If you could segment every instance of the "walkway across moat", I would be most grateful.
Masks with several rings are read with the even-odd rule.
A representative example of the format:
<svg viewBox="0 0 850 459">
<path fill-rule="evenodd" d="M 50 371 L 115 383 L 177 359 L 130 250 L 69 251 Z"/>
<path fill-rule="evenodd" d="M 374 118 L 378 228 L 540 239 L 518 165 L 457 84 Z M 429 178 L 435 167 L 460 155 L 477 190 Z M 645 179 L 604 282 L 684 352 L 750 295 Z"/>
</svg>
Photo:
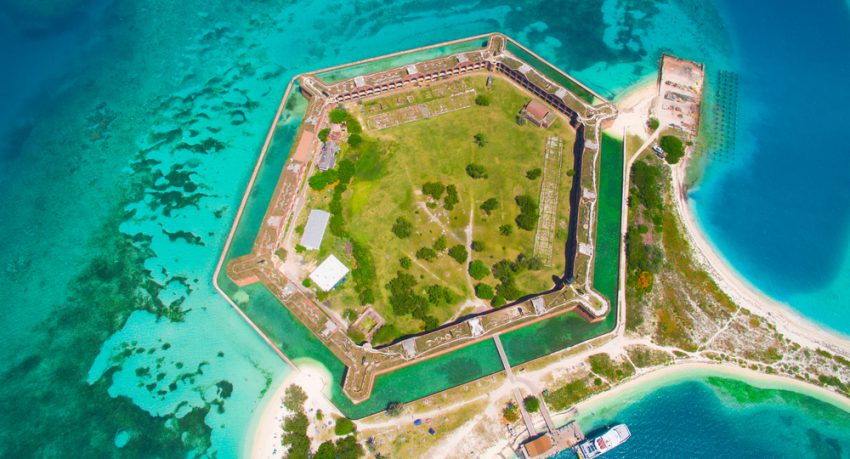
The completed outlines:
<svg viewBox="0 0 850 459">
<path fill-rule="evenodd" d="M 340 384 L 333 387 L 332 400 L 348 416 L 357 418 L 383 409 L 391 401 L 407 402 L 499 371 L 502 367 L 497 350 L 488 338 L 499 331 L 506 344 L 506 358 L 514 365 L 579 343 L 611 330 L 616 319 L 611 313 L 598 322 L 589 322 L 573 311 L 579 303 L 558 305 L 558 296 L 565 298 L 564 292 L 555 292 L 546 311 L 539 315 L 528 302 L 516 306 L 525 309 L 526 320 L 515 323 L 506 320 L 506 312 L 494 311 L 483 336 L 471 336 L 465 321 L 454 325 L 461 340 L 455 345 L 426 349 L 414 360 L 400 359 L 394 365 L 392 352 L 402 356 L 402 351 L 391 346 L 377 351 L 368 351 L 350 342 L 344 334 L 332 332 L 322 337 L 328 318 L 316 313 L 322 309 L 310 305 L 313 300 L 273 270 L 261 269 L 255 272 L 258 283 L 234 284 L 218 269 L 215 285 L 281 356 L 293 359 L 308 357 L 318 360 L 328 368 Z M 262 215 L 263 206 L 287 189 L 297 189 L 298 181 L 288 183 L 281 173 L 289 149 L 301 134 L 292 128 L 292 119 L 307 119 L 313 114 L 301 93 L 288 90 L 287 98 L 300 98 L 303 102 L 282 101 L 281 107 L 293 107 L 294 112 L 277 114 L 275 120 L 290 119 L 286 126 L 273 125 L 240 209 L 219 266 L 232 266 L 228 274 L 238 274 L 240 263 L 233 260 L 243 251 L 252 232 L 266 229 L 269 215 Z M 552 341 L 535 347 L 536 351 L 526 353 L 524 343 L 529 332 L 541 336 L 552 335 Z M 351 382 L 358 382 L 360 397 L 342 389 L 343 380 L 349 389 Z M 257 256 L 240 261 L 262 266 L 270 259 Z M 272 242 L 272 238 L 254 240 L 254 247 Z M 616 302 L 616 294 L 602 292 L 606 297 Z M 368 362 L 368 368 L 358 368 L 358 363 Z M 590 142 L 598 149 L 599 139 L 595 138 Z M 581 161 L 589 168 L 597 167 L 591 162 Z M 267 288 L 267 284 L 281 286 L 276 290 Z"/>
</svg>

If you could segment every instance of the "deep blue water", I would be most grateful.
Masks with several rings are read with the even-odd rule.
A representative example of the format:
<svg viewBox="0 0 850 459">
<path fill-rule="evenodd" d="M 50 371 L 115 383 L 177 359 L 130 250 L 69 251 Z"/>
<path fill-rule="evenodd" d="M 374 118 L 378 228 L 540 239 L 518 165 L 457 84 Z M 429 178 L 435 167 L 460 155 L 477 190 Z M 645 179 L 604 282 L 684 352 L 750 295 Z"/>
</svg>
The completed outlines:
<svg viewBox="0 0 850 459">
<path fill-rule="evenodd" d="M 846 82 L 850 67 L 850 10 L 843 0 L 823 0 L 802 8 L 796 2 L 772 2 L 768 11 L 763 2 L 727 2 L 720 6 L 735 47 L 733 67 L 740 75 L 738 132 L 740 136 L 734 162 L 726 163 L 715 162 L 708 167 L 704 181 L 692 196 L 701 224 L 731 265 L 762 291 L 800 311 L 804 315 L 841 332 L 850 335 L 850 321 L 846 313 L 850 310 L 850 225 L 850 144 L 846 141 L 850 130 L 845 109 L 850 103 L 850 87 Z"/>
<path fill-rule="evenodd" d="M 654 457 L 659 459 L 672 458 L 710 458 L 725 457 L 748 458 L 843 458 L 850 457 L 850 413 L 805 396 L 784 390 L 758 389 L 743 383 L 722 379 L 694 377 L 642 394 L 636 394 L 582 414 L 579 421 L 586 432 L 603 432 L 606 427 L 618 423 L 626 423 L 633 435 L 627 442 L 603 457 L 608 458 Z M 574 458 L 574 454 L 569 450 L 554 456 L 558 459 Z"/>
<path fill-rule="evenodd" d="M 710 166 L 704 185 L 694 195 L 701 219 L 724 254 L 760 287 L 817 318 L 847 302 L 836 273 L 847 273 L 847 241 L 847 167 L 841 168 L 842 117 L 827 117 L 815 131 L 787 101 L 828 110 L 848 91 L 838 84 L 847 67 L 847 7 L 837 1 L 803 8 L 750 6 L 740 9 L 688 0 L 665 2 L 589 1 L 479 2 L 417 1 L 369 4 L 324 0 L 292 4 L 284 2 L 59 0 L 39 2 L 0 0 L 0 96 L 0 289 L 4 294 L 0 356 L 0 457 L 45 457 L 72 451 L 81 456 L 168 457 L 200 454 L 234 457 L 242 454 L 249 425 L 269 388 L 287 374 L 281 362 L 212 289 L 211 276 L 242 194 L 287 80 L 299 72 L 494 30 L 509 34 L 610 97 L 654 71 L 659 53 L 669 51 L 743 74 L 741 130 L 751 134 L 753 164 L 747 173 Z M 791 92 L 810 70 L 821 78 L 817 87 Z M 785 252 L 766 242 L 772 235 L 790 244 Z M 785 203 L 804 202 L 789 219 Z M 765 80 L 761 60 L 778 70 Z M 728 220 L 717 202 L 733 203 Z M 806 311 L 807 300 L 826 306 Z M 823 303 L 823 291 L 836 297 Z M 806 160 L 791 164 L 794 153 Z"/>
</svg>

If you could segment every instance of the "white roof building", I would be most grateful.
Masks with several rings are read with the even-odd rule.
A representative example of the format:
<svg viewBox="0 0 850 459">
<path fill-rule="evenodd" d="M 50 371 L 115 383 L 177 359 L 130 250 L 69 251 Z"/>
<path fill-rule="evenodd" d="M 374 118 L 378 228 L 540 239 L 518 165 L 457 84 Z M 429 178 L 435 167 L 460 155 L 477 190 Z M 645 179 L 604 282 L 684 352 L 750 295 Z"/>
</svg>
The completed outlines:
<svg viewBox="0 0 850 459">
<path fill-rule="evenodd" d="M 350 270 L 339 260 L 335 256 L 331 254 L 308 276 L 322 291 L 328 291 L 332 289 L 342 281 L 346 277 Z"/>
<path fill-rule="evenodd" d="M 328 212 L 321 210 L 313 209 L 310 213 L 301 238 L 301 245 L 305 247 L 308 250 L 319 250 L 330 216 Z"/>
</svg>

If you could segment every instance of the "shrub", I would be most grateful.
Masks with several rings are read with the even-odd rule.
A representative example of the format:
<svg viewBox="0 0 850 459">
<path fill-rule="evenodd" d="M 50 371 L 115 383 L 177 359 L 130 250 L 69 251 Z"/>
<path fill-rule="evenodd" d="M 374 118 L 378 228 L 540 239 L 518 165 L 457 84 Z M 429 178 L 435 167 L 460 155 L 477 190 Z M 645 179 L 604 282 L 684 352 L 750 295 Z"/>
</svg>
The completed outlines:
<svg viewBox="0 0 850 459">
<path fill-rule="evenodd" d="M 386 414 L 391 417 L 396 417 L 402 414 L 404 408 L 402 402 L 389 402 L 385 410 Z"/>
<path fill-rule="evenodd" d="M 539 411 L 540 405 L 540 400 L 533 396 L 529 396 L 524 398 L 523 403 L 526 410 L 530 413 L 534 413 Z"/>
<path fill-rule="evenodd" d="M 460 264 L 462 264 L 466 262 L 468 258 L 468 252 L 465 246 L 460 244 L 457 244 L 449 249 L 448 255 Z"/>
<path fill-rule="evenodd" d="M 475 104 L 479 106 L 489 106 L 490 104 L 490 99 L 488 96 L 481 94 L 483 95 L 478 95 L 474 100 Z"/>
<path fill-rule="evenodd" d="M 478 260 L 474 260 L 469 264 L 468 271 L 470 276 L 476 280 L 480 280 L 484 278 L 490 274 L 490 271 L 486 265 L 482 261 Z"/>
<path fill-rule="evenodd" d="M 519 416 L 518 407 L 512 403 L 508 403 L 508 405 L 504 408 L 503 412 L 503 416 L 505 420 L 511 423 L 515 422 L 519 420 Z"/>
<path fill-rule="evenodd" d="M 359 344 L 363 343 L 365 340 L 365 336 L 362 331 L 356 328 L 351 327 L 348 331 L 348 336 L 354 343 Z"/>
<path fill-rule="evenodd" d="M 496 198 L 489 198 L 480 205 L 480 208 L 488 215 L 490 215 L 492 211 L 498 208 L 499 206 L 498 202 Z"/>
<path fill-rule="evenodd" d="M 306 247 L 300 244 L 295 245 L 295 249 L 296 253 L 302 254 L 302 253 L 306 252 Z"/>
<path fill-rule="evenodd" d="M 373 343 L 377 345 L 385 344 L 389 343 L 393 341 L 400 336 L 400 333 L 394 325 L 390 324 L 385 324 L 374 334 L 373 339 Z"/>
<path fill-rule="evenodd" d="M 362 127 L 357 119 L 353 117 L 349 116 L 346 122 L 346 128 L 349 133 L 353 135 L 360 134 L 362 131 Z"/>
<path fill-rule="evenodd" d="M 309 178 L 308 183 L 310 187 L 315 190 L 322 190 L 330 184 L 338 180 L 338 172 L 332 169 L 330 170 L 318 172 Z"/>
<path fill-rule="evenodd" d="M 302 285 L 306 288 L 308 288 L 312 287 L 312 283 L 310 279 L 308 278 L 304 278 L 303 282 L 302 280 Z"/>
<path fill-rule="evenodd" d="M 479 241 L 473 240 L 471 244 L 471 248 L 473 251 L 480 252 L 484 250 L 485 250 L 485 246 L 483 242 Z"/>
<path fill-rule="evenodd" d="M 486 136 L 482 133 L 476 133 L 473 137 L 475 142 L 479 147 L 483 147 L 489 142 Z"/>
<path fill-rule="evenodd" d="M 521 116 L 522 115 L 517 115 L 516 117 L 516 121 L 517 125 L 522 126 L 524 126 L 525 125 L 527 121 L 526 121 L 525 117 Z"/>
<path fill-rule="evenodd" d="M 478 164 L 474 163 L 471 163 L 466 166 L 466 172 L 471 178 L 476 179 L 487 178 L 488 176 L 486 170 L 483 165 Z"/>
<path fill-rule="evenodd" d="M 497 308 L 505 305 L 506 301 L 504 297 L 497 295 L 491 300 L 491 306 L 495 307 Z"/>
<path fill-rule="evenodd" d="M 649 120 L 649 126 L 650 130 L 654 131 L 659 127 L 660 123 L 658 119 L 652 116 Z"/>
<path fill-rule="evenodd" d="M 432 248 L 428 247 L 421 247 L 415 254 L 418 259 L 422 259 L 427 261 L 431 261 L 436 258 L 437 254 Z"/>
<path fill-rule="evenodd" d="M 324 143 L 327 142 L 328 137 L 330 132 L 330 128 L 325 128 L 321 130 L 320 130 L 318 134 L 318 137 L 320 141 Z"/>
<path fill-rule="evenodd" d="M 452 210 L 454 206 L 459 203 L 459 198 L 456 187 L 453 185 L 448 185 L 446 188 L 446 195 L 443 200 L 443 205 L 446 210 Z"/>
<path fill-rule="evenodd" d="M 575 174 L 575 170 L 571 168 L 571 169 L 568 170 L 566 174 L 569 177 L 573 177 Z"/>
<path fill-rule="evenodd" d="M 445 190 L 445 186 L 440 182 L 429 182 L 422 185 L 422 190 L 423 194 L 431 197 L 435 200 L 439 200 Z"/>
<path fill-rule="evenodd" d="M 344 436 L 350 434 L 356 430 L 356 426 L 353 421 L 347 418 L 341 418 L 336 421 L 334 428 L 334 433 L 338 436 Z"/>
<path fill-rule="evenodd" d="M 398 238 L 403 239 L 410 237 L 413 227 L 412 223 L 402 217 L 398 217 L 395 222 L 392 228 L 392 231 Z"/>
<path fill-rule="evenodd" d="M 409 257 L 405 256 L 404 256 L 399 259 L 400 266 L 404 269 L 409 269 L 412 265 L 412 261 Z"/>
<path fill-rule="evenodd" d="M 477 297 L 481 299 L 488 300 L 492 299 L 495 295 L 493 288 L 489 285 L 480 283 L 475 286 L 475 292 Z"/>
<path fill-rule="evenodd" d="M 542 175 L 542 169 L 540 168 L 533 168 L 535 169 L 528 170 L 526 173 L 526 177 L 530 180 L 534 180 L 538 178 Z"/>
<path fill-rule="evenodd" d="M 508 236 L 512 234 L 513 230 L 513 229 L 512 225 L 508 224 L 506 224 L 501 226 L 500 225 L 499 230 L 500 234 L 504 236 Z"/>
</svg>

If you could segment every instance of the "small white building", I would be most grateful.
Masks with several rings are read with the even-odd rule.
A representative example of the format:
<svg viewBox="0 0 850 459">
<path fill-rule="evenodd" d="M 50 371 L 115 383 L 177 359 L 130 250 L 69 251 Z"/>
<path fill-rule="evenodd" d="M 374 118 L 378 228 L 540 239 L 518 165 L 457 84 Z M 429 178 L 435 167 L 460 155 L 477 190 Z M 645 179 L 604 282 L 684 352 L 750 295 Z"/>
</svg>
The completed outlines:
<svg viewBox="0 0 850 459">
<path fill-rule="evenodd" d="M 339 260 L 335 256 L 331 254 L 308 276 L 322 291 L 330 291 L 345 279 L 350 270 Z"/>
</svg>

